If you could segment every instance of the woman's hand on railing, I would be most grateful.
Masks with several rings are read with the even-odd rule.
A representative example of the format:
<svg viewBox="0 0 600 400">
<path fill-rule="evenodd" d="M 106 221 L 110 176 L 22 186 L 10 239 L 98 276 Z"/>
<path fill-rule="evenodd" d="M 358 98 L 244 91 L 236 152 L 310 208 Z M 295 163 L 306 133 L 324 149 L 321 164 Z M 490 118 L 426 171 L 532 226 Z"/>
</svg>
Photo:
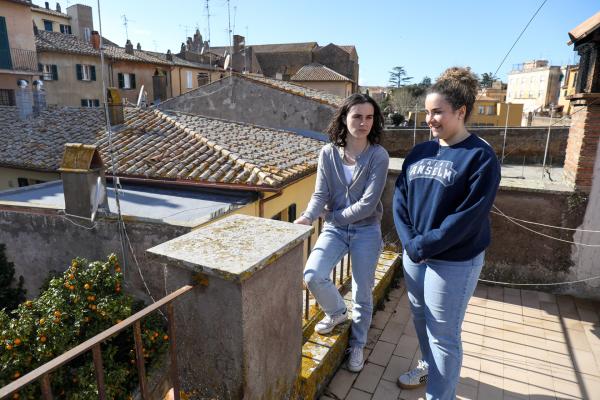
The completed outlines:
<svg viewBox="0 0 600 400">
<path fill-rule="evenodd" d="M 295 224 L 299 224 L 308 225 L 308 226 L 312 225 L 311 221 L 307 218 L 303 216 L 301 216 L 295 220 L 294 223 Z"/>
</svg>

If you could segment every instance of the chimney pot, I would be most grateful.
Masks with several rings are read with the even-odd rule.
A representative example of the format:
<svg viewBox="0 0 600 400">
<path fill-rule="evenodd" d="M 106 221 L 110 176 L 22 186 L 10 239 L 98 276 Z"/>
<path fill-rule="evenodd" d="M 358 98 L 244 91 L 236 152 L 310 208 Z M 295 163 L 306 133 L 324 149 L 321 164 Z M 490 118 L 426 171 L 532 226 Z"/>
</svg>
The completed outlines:
<svg viewBox="0 0 600 400">
<path fill-rule="evenodd" d="M 56 6 L 56 10 L 57 12 L 61 12 L 61 7 L 59 3 L 57 1 Z"/>
<path fill-rule="evenodd" d="M 169 61 L 173 61 L 173 57 L 171 52 L 170 49 L 168 49 L 166 55 L 166 59 Z"/>
<path fill-rule="evenodd" d="M 125 46 L 125 50 L 127 54 L 134 55 L 133 46 L 130 40 L 128 39 Z"/>
<path fill-rule="evenodd" d="M 50 9 L 49 6 L 49 2 L 45 2 L 45 7 L 46 9 Z"/>
<path fill-rule="evenodd" d="M 138 41 L 137 46 L 137 50 L 142 50 L 141 45 Z"/>
<path fill-rule="evenodd" d="M 92 31 L 90 38 L 91 45 L 92 45 L 94 49 L 100 49 L 100 36 L 98 32 L 99 31 Z"/>
</svg>

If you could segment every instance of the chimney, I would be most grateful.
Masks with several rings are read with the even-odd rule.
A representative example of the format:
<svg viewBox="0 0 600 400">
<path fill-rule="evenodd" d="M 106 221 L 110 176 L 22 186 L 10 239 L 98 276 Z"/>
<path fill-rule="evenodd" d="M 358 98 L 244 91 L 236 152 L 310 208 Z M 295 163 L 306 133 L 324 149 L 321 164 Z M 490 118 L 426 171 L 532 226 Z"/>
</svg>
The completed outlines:
<svg viewBox="0 0 600 400">
<path fill-rule="evenodd" d="M 104 166 L 100 154 L 95 145 L 86 145 L 79 143 L 66 143 L 62 162 L 59 169 L 62 178 L 66 214 L 73 215 L 92 220 L 94 220 L 98 210 L 108 211 L 108 205 L 106 193 L 106 182 L 104 172 Z"/>
<path fill-rule="evenodd" d="M 128 39 L 125 46 L 125 50 L 127 54 L 134 55 L 133 46 L 130 40 Z"/>
<path fill-rule="evenodd" d="M 16 92 L 15 99 L 18 112 L 19 119 L 23 120 L 28 118 L 32 115 L 33 111 L 32 102 L 32 94 L 27 81 L 23 79 L 17 81 L 18 88 Z"/>
<path fill-rule="evenodd" d="M 138 49 L 136 50 L 142 50 L 141 45 L 138 41 L 136 48 Z"/>
<path fill-rule="evenodd" d="M 49 2 L 45 2 L 45 7 L 46 9 L 50 9 L 49 6 Z"/>
<path fill-rule="evenodd" d="M 110 123 L 112 126 L 119 125 L 124 123 L 124 115 L 123 104 L 119 92 L 117 88 L 107 88 L 107 101 L 108 111 Z"/>
<path fill-rule="evenodd" d="M 171 52 L 170 49 L 169 49 L 166 54 L 166 59 L 169 61 L 173 61 L 173 57 Z"/>
<path fill-rule="evenodd" d="M 43 88 L 43 80 L 33 80 L 33 112 L 34 116 L 39 116 L 42 111 L 46 110 L 47 106 L 46 101 L 46 94 Z"/>
<path fill-rule="evenodd" d="M 66 12 L 70 18 L 70 24 L 72 28 L 72 34 L 79 38 L 81 40 L 88 42 L 90 41 L 90 33 L 94 30 L 92 8 L 89 6 L 81 4 L 75 4 L 67 7 Z"/>
<path fill-rule="evenodd" d="M 245 40 L 244 36 L 239 35 L 235 34 L 237 35 L 233 35 L 233 54 L 236 54 L 244 50 L 245 44 Z"/>
<path fill-rule="evenodd" d="M 92 45 L 94 49 L 100 49 L 100 36 L 98 32 L 99 31 L 92 31 L 90 39 L 91 45 Z"/>
<path fill-rule="evenodd" d="M 61 7 L 59 3 L 57 1 L 56 6 L 56 10 L 57 12 L 61 12 Z"/>
</svg>

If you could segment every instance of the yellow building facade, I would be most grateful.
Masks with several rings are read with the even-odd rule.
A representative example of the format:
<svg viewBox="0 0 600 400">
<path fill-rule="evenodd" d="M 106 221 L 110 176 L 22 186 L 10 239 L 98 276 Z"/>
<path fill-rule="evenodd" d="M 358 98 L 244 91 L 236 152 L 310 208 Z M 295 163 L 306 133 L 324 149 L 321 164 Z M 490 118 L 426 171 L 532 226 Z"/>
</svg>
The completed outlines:
<svg viewBox="0 0 600 400">
<path fill-rule="evenodd" d="M 509 73 L 506 101 L 510 103 L 518 103 L 523 104 L 523 109 L 525 113 L 531 112 L 544 111 L 549 109 L 550 105 L 557 105 L 559 96 L 561 75 L 561 69 L 557 66 L 550 66 L 546 60 L 535 60 L 521 64 Z"/>
<path fill-rule="evenodd" d="M 523 110 L 523 104 L 509 103 L 500 102 L 492 98 L 482 97 L 475 102 L 471 115 L 466 126 L 480 127 L 478 126 L 487 126 L 491 127 L 498 126 L 521 126 L 521 122 Z M 425 111 L 418 111 L 416 119 L 417 121 L 417 127 L 427 127 Z M 415 120 L 415 112 L 410 112 L 408 118 L 411 122 Z"/>
<path fill-rule="evenodd" d="M 558 103 L 559 106 L 562 106 L 562 115 L 570 115 L 572 111 L 571 105 L 568 97 L 575 94 L 575 85 L 579 68 L 579 65 L 569 65 L 563 68 L 563 83 L 561 87 Z"/>
</svg>

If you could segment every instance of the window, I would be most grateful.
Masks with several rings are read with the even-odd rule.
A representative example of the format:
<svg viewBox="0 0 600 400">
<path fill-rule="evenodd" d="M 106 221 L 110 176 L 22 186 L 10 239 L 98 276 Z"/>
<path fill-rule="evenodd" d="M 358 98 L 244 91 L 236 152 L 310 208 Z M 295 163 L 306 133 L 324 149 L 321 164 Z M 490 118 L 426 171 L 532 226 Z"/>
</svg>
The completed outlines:
<svg viewBox="0 0 600 400">
<path fill-rule="evenodd" d="M 15 104 L 15 95 L 14 90 L 10 89 L 0 89 L 0 105 L 7 106 L 14 106 Z"/>
<path fill-rule="evenodd" d="M 488 106 L 487 109 L 487 114 L 490 115 L 495 115 L 496 113 L 496 107 L 494 106 Z"/>
<path fill-rule="evenodd" d="M 39 64 L 39 69 L 42 75 L 42 79 L 45 81 L 52 80 L 58 80 L 57 66 L 56 65 L 46 64 Z"/>
<path fill-rule="evenodd" d="M 91 39 L 91 29 L 89 27 L 85 27 L 84 30 L 84 37 L 85 41 L 89 43 Z"/>
<path fill-rule="evenodd" d="M 72 32 L 71 30 L 71 26 L 69 25 L 60 24 L 60 32 L 66 34 L 71 34 Z"/>
<path fill-rule="evenodd" d="M 81 99 L 81 107 L 99 107 L 100 105 L 99 100 L 97 99 Z"/>
<path fill-rule="evenodd" d="M 193 83 L 192 81 L 193 75 L 192 71 L 187 71 L 186 75 L 187 81 L 187 88 L 189 89 L 193 88 Z"/>
<path fill-rule="evenodd" d="M 209 82 L 209 77 L 208 73 L 204 72 L 200 72 L 197 76 L 197 80 L 198 86 L 202 86 L 208 84 Z"/>
<path fill-rule="evenodd" d="M 89 81 L 95 81 L 96 79 L 96 75 L 95 66 L 91 65 L 80 64 L 76 64 L 76 68 L 77 78 L 78 80 Z"/>
<path fill-rule="evenodd" d="M 121 89 L 135 89 L 136 85 L 135 74 L 123 73 L 118 73 L 118 87 Z"/>
<path fill-rule="evenodd" d="M 53 30 L 53 22 L 49 20 L 43 20 L 44 26 L 44 30 L 52 32 Z"/>
<path fill-rule="evenodd" d="M 478 114 L 482 114 L 481 115 L 485 114 L 485 106 L 478 106 Z"/>
<path fill-rule="evenodd" d="M 21 187 L 28 186 L 29 184 L 28 180 L 29 179 L 20 177 L 16 180 L 18 180 L 18 186 Z"/>
</svg>

